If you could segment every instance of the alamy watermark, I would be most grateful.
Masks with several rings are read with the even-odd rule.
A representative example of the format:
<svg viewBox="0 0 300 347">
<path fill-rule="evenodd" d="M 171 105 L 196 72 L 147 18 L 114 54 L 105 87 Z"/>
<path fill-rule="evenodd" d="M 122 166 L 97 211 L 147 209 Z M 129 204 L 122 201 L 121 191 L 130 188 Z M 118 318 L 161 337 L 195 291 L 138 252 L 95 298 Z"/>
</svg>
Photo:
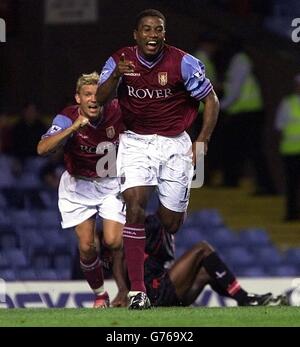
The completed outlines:
<svg viewBox="0 0 300 347">
<path fill-rule="evenodd" d="M 182 153 L 178 154 L 174 153 L 168 157 L 168 156 L 163 153 L 172 153 L 172 151 L 168 149 L 168 144 L 164 143 L 164 147 L 157 149 L 163 159 L 162 159 L 158 165 L 157 161 L 152 167 L 150 160 L 150 165 L 148 169 L 153 173 L 156 173 L 157 179 L 164 179 L 166 174 L 168 180 L 178 180 L 178 175 L 182 177 L 183 184 L 188 184 L 189 179 L 193 176 L 191 184 L 191 188 L 197 188 L 202 187 L 204 180 L 204 142 L 197 142 L 194 149 L 195 163 L 194 170 L 192 169 L 191 156 L 191 147 L 187 153 Z M 96 170 L 98 177 L 118 177 L 117 170 L 117 150 L 115 145 L 110 142 L 100 142 L 95 150 L 94 148 L 82 147 L 83 150 L 89 153 L 94 151 L 101 156 L 96 165 Z M 120 167 L 129 167 L 128 158 L 125 154 L 119 162 Z M 121 183 L 122 181 L 122 177 L 120 177 Z"/>
<path fill-rule="evenodd" d="M 299 43 L 300 41 L 300 18 L 294 18 L 292 21 L 291 26 L 295 28 L 292 32 L 291 37 L 293 42 L 295 43 Z"/>
<path fill-rule="evenodd" d="M 2 42 L 6 42 L 6 23 L 4 19 L 2 18 L 0 18 L 0 43 Z"/>
</svg>

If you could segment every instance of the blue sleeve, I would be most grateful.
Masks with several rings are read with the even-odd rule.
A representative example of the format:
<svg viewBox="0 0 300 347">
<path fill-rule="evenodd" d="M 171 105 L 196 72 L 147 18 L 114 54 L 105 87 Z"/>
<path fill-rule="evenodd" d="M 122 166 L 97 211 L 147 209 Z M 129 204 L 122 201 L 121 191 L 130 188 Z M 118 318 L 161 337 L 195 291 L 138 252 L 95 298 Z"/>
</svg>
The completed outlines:
<svg viewBox="0 0 300 347">
<path fill-rule="evenodd" d="M 51 136 L 70 127 L 72 125 L 72 121 L 70 118 L 63 115 L 58 114 L 53 120 L 51 127 L 48 130 L 42 137 L 43 138 Z"/>
<path fill-rule="evenodd" d="M 106 62 L 101 72 L 99 82 L 100 85 L 104 83 L 110 76 L 112 72 L 113 72 L 116 67 L 116 65 L 115 61 L 111 56 Z"/>
<path fill-rule="evenodd" d="M 191 55 L 187 54 L 183 58 L 181 64 L 181 71 L 184 82 L 185 88 L 189 92 L 191 96 L 198 100 L 205 98 L 213 88 L 211 83 L 209 79 L 205 77 L 205 68 L 203 63 Z"/>
</svg>

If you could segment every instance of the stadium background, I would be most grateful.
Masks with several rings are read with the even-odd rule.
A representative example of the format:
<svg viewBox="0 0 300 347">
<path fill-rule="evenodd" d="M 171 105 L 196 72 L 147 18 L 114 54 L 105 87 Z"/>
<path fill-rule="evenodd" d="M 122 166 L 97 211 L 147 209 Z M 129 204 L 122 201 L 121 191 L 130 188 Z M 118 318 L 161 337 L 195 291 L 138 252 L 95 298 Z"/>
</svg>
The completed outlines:
<svg viewBox="0 0 300 347">
<path fill-rule="evenodd" d="M 177 256 L 195 241 L 204 238 L 214 244 L 239 277 L 252 277 L 255 290 L 257 277 L 285 278 L 281 285 L 273 290 L 279 292 L 300 274 L 300 244 L 299 223 L 285 224 L 281 222 L 283 211 L 283 173 L 277 149 L 278 141 L 273 131 L 274 114 L 280 99 L 291 90 L 293 77 L 299 70 L 298 64 L 300 56 L 299 44 L 291 41 L 291 21 L 300 11 L 298 2 L 290 0 L 283 4 L 279 1 L 207 1 L 203 0 L 177 1 L 166 0 L 138 1 L 89 1 L 97 7 L 95 21 L 80 23 L 80 14 L 76 23 L 47 23 L 46 5 L 70 3 L 73 8 L 84 2 L 76 1 L 3 0 L 0 7 L 0 16 L 7 22 L 7 41 L 0 44 L 0 111 L 9 114 L 9 123 L 14 124 L 20 116 L 21 109 L 26 102 L 34 100 L 41 111 L 45 124 L 72 98 L 77 77 L 83 72 L 99 71 L 106 59 L 115 49 L 131 43 L 135 14 L 145 8 L 157 8 L 167 16 L 167 41 L 191 53 L 196 49 L 198 37 L 201 32 L 222 32 L 224 36 L 235 34 L 245 41 L 256 67 L 258 76 L 262 84 L 267 114 L 264 148 L 279 195 L 274 197 L 252 197 L 249 193 L 252 184 L 247 175 L 245 181 L 239 189 L 213 189 L 206 187 L 191 192 L 191 214 L 183 230 L 179 233 L 177 241 Z M 57 213 L 55 196 L 44 188 L 38 172 L 48 159 L 29 158 L 25 163 L 19 176 L 15 177 L 10 169 L 12 156 L 0 153 L 0 278 L 8 281 L 6 289 L 16 281 L 69 280 L 74 278 L 74 263 L 76 259 L 76 244 L 71 230 L 59 234 L 59 217 Z M 21 285 L 18 290 L 25 294 L 28 287 Z M 2 296 L 0 307 L 8 306 Z M 265 281 L 266 291 L 270 288 Z M 51 283 L 48 287 L 51 294 Z"/>
</svg>

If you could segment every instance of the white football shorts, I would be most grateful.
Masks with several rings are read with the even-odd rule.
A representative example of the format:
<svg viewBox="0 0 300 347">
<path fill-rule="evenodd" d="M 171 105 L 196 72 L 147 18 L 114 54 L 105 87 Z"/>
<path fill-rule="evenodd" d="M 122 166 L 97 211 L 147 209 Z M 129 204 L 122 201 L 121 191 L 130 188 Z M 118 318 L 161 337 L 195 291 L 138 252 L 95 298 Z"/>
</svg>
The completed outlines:
<svg viewBox="0 0 300 347">
<path fill-rule="evenodd" d="M 125 224 L 125 218 L 126 212 L 125 205 L 121 199 L 118 178 L 105 178 L 85 179 L 73 177 L 66 170 L 61 176 L 58 194 L 59 197 L 58 204 L 62 219 L 62 228 L 67 228 L 76 226 L 98 213 L 102 218 L 119 222 L 120 223 Z"/>
<path fill-rule="evenodd" d="M 120 135 L 120 141 L 117 159 L 117 170 L 122 192 L 129 188 L 139 186 L 156 186 L 159 199 L 163 206 L 173 211 L 180 212 L 186 211 L 188 204 L 191 184 L 194 172 L 192 161 L 192 144 L 189 135 L 185 132 L 175 137 L 166 137 L 158 135 L 141 135 L 127 130 L 125 133 Z"/>
</svg>

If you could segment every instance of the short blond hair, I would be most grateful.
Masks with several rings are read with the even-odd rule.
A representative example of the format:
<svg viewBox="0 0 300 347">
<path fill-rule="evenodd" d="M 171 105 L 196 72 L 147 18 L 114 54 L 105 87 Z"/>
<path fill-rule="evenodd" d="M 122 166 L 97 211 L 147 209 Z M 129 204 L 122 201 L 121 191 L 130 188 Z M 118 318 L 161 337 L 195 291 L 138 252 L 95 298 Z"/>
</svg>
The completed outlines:
<svg viewBox="0 0 300 347">
<path fill-rule="evenodd" d="M 94 71 L 95 72 L 93 72 L 89 74 L 82 74 L 77 81 L 76 88 L 76 93 L 79 93 L 83 85 L 97 85 L 100 77 L 98 73 Z"/>
</svg>

